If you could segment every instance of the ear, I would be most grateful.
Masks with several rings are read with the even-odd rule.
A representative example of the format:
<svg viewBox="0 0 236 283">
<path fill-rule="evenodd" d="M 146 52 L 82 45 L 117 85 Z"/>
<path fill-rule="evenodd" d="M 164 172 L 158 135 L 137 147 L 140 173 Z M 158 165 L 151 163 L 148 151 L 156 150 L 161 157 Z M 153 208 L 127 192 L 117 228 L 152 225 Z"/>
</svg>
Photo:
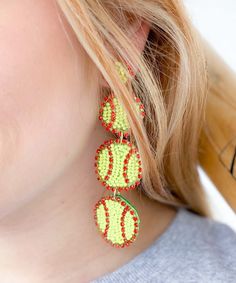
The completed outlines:
<svg viewBox="0 0 236 283">
<path fill-rule="evenodd" d="M 142 20 L 131 24 L 129 29 L 127 33 L 128 33 L 128 37 L 130 38 L 134 45 L 136 47 L 140 54 L 141 56 L 142 50 L 143 52 L 150 30 L 151 26 L 148 22 Z M 101 87 L 108 87 L 108 85 L 104 78 L 102 77 Z M 137 69 L 135 69 L 131 70 L 135 73 L 137 72 Z"/>
<path fill-rule="evenodd" d="M 137 49 L 140 53 L 141 54 L 145 46 L 150 30 L 150 25 L 148 22 L 141 20 L 143 21 L 138 21 L 140 22 L 136 24 L 131 26 L 130 30 L 128 31 L 128 35 L 131 40 L 136 47 Z"/>
</svg>

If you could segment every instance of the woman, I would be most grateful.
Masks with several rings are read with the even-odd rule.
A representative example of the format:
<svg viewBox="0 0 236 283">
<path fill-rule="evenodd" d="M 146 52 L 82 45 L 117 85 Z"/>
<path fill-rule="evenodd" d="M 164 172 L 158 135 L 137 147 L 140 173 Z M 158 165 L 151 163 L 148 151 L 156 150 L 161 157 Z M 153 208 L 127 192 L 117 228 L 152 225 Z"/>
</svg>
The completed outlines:
<svg viewBox="0 0 236 283">
<path fill-rule="evenodd" d="M 210 211 L 197 172 L 197 147 L 205 101 L 205 72 L 204 59 L 180 2 L 168 0 L 134 0 L 130 1 L 102 0 L 98 1 L 90 0 L 77 1 L 67 0 L 50 1 L 46 0 L 24 0 L 20 1 L 0 1 L 0 57 L 1 147 L 0 250 L 0 282 L 8 283 L 97 282 L 234 282 L 236 273 L 236 235 L 229 227 L 210 219 Z M 104 129 L 98 117 L 99 103 L 107 93 L 113 92 L 126 113 L 131 129 L 130 136 L 122 139 L 130 140 L 138 149 L 142 166 L 141 184 L 133 190 L 122 191 L 121 195 L 135 207 L 141 221 L 138 236 L 129 247 L 117 248 L 105 242 L 94 222 L 93 209 L 98 200 L 106 194 L 114 195 L 95 178 L 94 161 L 96 149 L 108 139 L 113 139 L 116 135 Z M 114 62 L 126 62 L 134 76 L 126 85 L 122 83 Z M 146 116 L 142 120 L 133 104 L 133 92 L 143 102 Z M 114 196 L 119 195 L 115 189 Z"/>
</svg>

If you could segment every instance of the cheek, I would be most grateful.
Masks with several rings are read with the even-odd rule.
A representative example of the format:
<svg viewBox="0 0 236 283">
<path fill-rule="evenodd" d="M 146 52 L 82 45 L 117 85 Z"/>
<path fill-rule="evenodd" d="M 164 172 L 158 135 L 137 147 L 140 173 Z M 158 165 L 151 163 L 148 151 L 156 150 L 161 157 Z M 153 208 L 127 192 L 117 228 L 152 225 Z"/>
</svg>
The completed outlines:
<svg viewBox="0 0 236 283">
<path fill-rule="evenodd" d="M 94 129 L 96 121 L 96 99 L 91 98 L 97 94 L 97 83 L 89 84 L 86 69 L 90 63 L 84 50 L 74 41 L 74 50 L 60 23 L 53 1 L 38 1 L 24 0 L 17 4 L 10 4 L 11 0 L 6 4 L 0 4 L 0 132 L 0 186 L 2 190 L 0 196 L 0 214 L 10 208 L 6 204 L 19 205 L 21 200 L 30 198 L 41 190 L 57 177 L 66 166 L 83 150 L 88 138 Z M 71 40 L 74 40 L 71 33 Z"/>
</svg>

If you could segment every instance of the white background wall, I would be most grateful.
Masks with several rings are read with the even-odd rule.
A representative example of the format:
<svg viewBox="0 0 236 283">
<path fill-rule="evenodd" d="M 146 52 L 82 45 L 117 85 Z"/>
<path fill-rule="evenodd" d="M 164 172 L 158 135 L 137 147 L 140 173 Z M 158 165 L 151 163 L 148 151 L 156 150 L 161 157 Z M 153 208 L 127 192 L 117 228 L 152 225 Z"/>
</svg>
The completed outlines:
<svg viewBox="0 0 236 283">
<path fill-rule="evenodd" d="M 192 21 L 202 35 L 224 59 L 231 67 L 236 72 L 236 0 L 184 0 L 186 6 L 190 14 Z M 214 217 L 215 219 L 226 223 L 232 226 L 236 231 L 236 215 L 224 200 L 202 170 L 203 169 L 199 168 L 201 178 L 210 199 L 212 208 L 214 212 Z"/>
</svg>

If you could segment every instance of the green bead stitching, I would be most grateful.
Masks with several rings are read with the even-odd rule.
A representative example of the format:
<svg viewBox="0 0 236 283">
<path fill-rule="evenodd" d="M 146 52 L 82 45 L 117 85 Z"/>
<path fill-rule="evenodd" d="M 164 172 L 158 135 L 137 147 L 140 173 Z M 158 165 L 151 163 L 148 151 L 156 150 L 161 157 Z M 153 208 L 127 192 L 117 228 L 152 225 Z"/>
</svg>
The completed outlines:
<svg viewBox="0 0 236 283">
<path fill-rule="evenodd" d="M 137 212 L 136 208 L 130 201 L 120 194 L 118 194 L 118 197 L 122 200 L 123 200 L 134 210 L 137 215 L 138 215 L 138 210 Z M 138 220 L 139 224 L 141 221 L 138 216 Z"/>
</svg>

